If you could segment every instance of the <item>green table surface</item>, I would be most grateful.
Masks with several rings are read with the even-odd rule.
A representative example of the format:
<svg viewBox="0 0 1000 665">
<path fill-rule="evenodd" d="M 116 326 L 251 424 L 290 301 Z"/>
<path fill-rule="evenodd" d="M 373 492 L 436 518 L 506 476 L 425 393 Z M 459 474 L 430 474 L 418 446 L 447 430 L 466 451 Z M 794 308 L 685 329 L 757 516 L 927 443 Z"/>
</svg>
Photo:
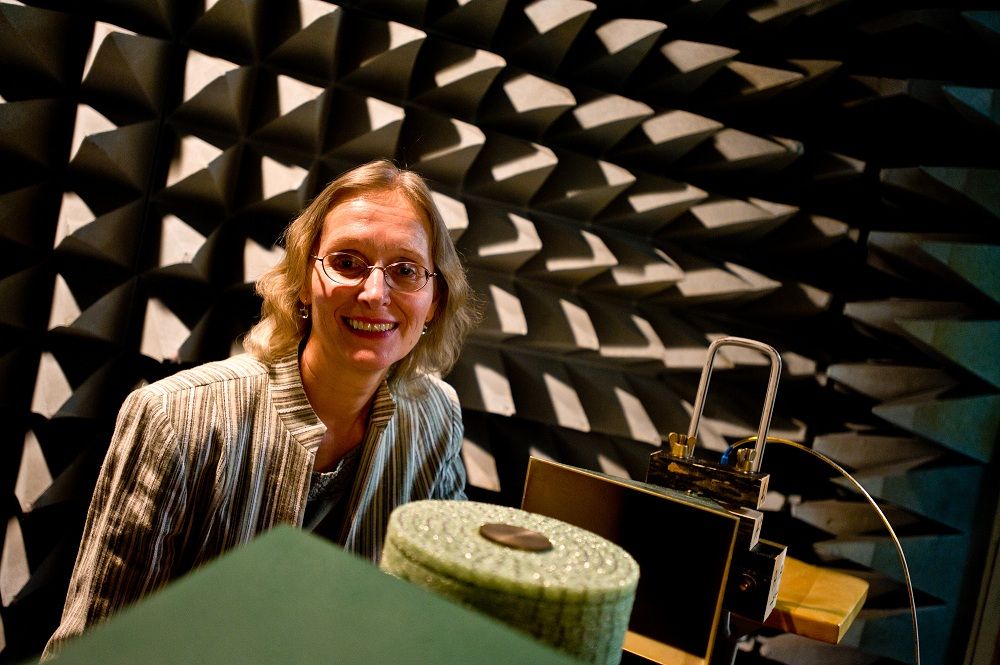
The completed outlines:
<svg viewBox="0 0 1000 665">
<path fill-rule="evenodd" d="M 569 664 L 577 661 L 487 616 L 465 608 L 382 572 L 376 567 L 311 534 L 283 525 L 171 584 L 69 643 L 56 662 L 62 663 L 241 663 L 354 663 Z"/>
</svg>

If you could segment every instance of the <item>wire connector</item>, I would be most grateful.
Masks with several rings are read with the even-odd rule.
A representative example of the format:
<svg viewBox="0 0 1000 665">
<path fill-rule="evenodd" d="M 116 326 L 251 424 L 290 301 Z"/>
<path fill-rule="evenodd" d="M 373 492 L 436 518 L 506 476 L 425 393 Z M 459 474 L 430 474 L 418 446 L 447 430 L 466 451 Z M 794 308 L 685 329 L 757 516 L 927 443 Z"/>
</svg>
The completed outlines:
<svg viewBox="0 0 1000 665">
<path fill-rule="evenodd" d="M 747 551 L 735 552 L 722 605 L 729 611 L 755 621 L 762 622 L 767 619 L 776 604 L 779 587 L 788 547 L 762 539 L 756 546 Z"/>
</svg>

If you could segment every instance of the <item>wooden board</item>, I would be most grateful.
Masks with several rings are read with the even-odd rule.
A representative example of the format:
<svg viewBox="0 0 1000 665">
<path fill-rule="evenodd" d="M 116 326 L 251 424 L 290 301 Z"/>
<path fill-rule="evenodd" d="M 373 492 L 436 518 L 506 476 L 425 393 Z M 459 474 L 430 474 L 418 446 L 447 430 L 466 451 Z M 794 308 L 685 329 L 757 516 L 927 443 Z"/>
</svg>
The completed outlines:
<svg viewBox="0 0 1000 665">
<path fill-rule="evenodd" d="M 832 644 L 838 644 L 859 613 L 867 596 L 868 583 L 862 579 L 840 572 L 811 565 L 787 556 L 776 605 L 764 625 Z"/>
</svg>

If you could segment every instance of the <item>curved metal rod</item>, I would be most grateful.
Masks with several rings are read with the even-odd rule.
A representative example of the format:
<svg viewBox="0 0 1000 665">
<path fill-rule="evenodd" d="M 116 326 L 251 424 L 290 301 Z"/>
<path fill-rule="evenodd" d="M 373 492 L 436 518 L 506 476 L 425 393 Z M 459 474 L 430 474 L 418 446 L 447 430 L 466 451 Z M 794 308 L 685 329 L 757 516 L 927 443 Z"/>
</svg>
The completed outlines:
<svg viewBox="0 0 1000 665">
<path fill-rule="evenodd" d="M 773 347 L 752 339 L 737 337 L 723 337 L 712 342 L 709 347 L 707 360 L 702 372 L 687 438 L 696 438 L 711 376 L 714 359 L 719 348 L 726 345 L 743 347 L 759 351 L 768 356 L 771 361 L 769 381 L 761 420 L 759 425 L 754 456 L 751 468 L 752 472 L 759 472 L 772 415 L 782 368 L 781 356 Z"/>
<path fill-rule="evenodd" d="M 767 438 L 769 442 L 788 446 L 806 453 L 827 464 L 847 480 L 868 502 L 880 519 L 889 534 L 897 553 L 904 579 L 909 601 L 914 651 L 914 665 L 920 665 L 920 642 L 916 599 L 911 576 L 902 545 L 889 520 L 870 493 L 846 470 L 826 455 L 804 445 L 787 439 L 772 436 Z M 756 437 L 747 437 L 736 442 L 730 446 L 730 451 L 754 440 Z"/>
</svg>

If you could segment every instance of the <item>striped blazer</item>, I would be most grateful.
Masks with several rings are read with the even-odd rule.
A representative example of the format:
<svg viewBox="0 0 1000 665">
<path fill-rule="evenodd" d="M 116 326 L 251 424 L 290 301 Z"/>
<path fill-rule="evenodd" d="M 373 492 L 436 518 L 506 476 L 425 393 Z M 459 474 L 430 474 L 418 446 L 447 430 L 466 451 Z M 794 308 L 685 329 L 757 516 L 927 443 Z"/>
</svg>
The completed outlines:
<svg viewBox="0 0 1000 665">
<path fill-rule="evenodd" d="M 45 657 L 56 651 L 65 640 L 195 567 L 279 523 L 302 524 L 315 452 L 326 430 L 308 403 L 301 381 L 297 356 L 293 353 L 270 366 L 246 354 L 190 369 L 137 390 L 126 399 L 94 491 L 60 624 L 46 648 Z M 411 500 L 464 498 L 465 473 L 460 454 L 463 435 L 461 412 L 455 390 L 438 378 L 420 377 L 406 395 L 393 396 L 383 382 L 373 404 L 356 477 L 348 501 L 340 545 L 375 562 L 380 555 L 388 516 L 395 507 Z"/>
</svg>

